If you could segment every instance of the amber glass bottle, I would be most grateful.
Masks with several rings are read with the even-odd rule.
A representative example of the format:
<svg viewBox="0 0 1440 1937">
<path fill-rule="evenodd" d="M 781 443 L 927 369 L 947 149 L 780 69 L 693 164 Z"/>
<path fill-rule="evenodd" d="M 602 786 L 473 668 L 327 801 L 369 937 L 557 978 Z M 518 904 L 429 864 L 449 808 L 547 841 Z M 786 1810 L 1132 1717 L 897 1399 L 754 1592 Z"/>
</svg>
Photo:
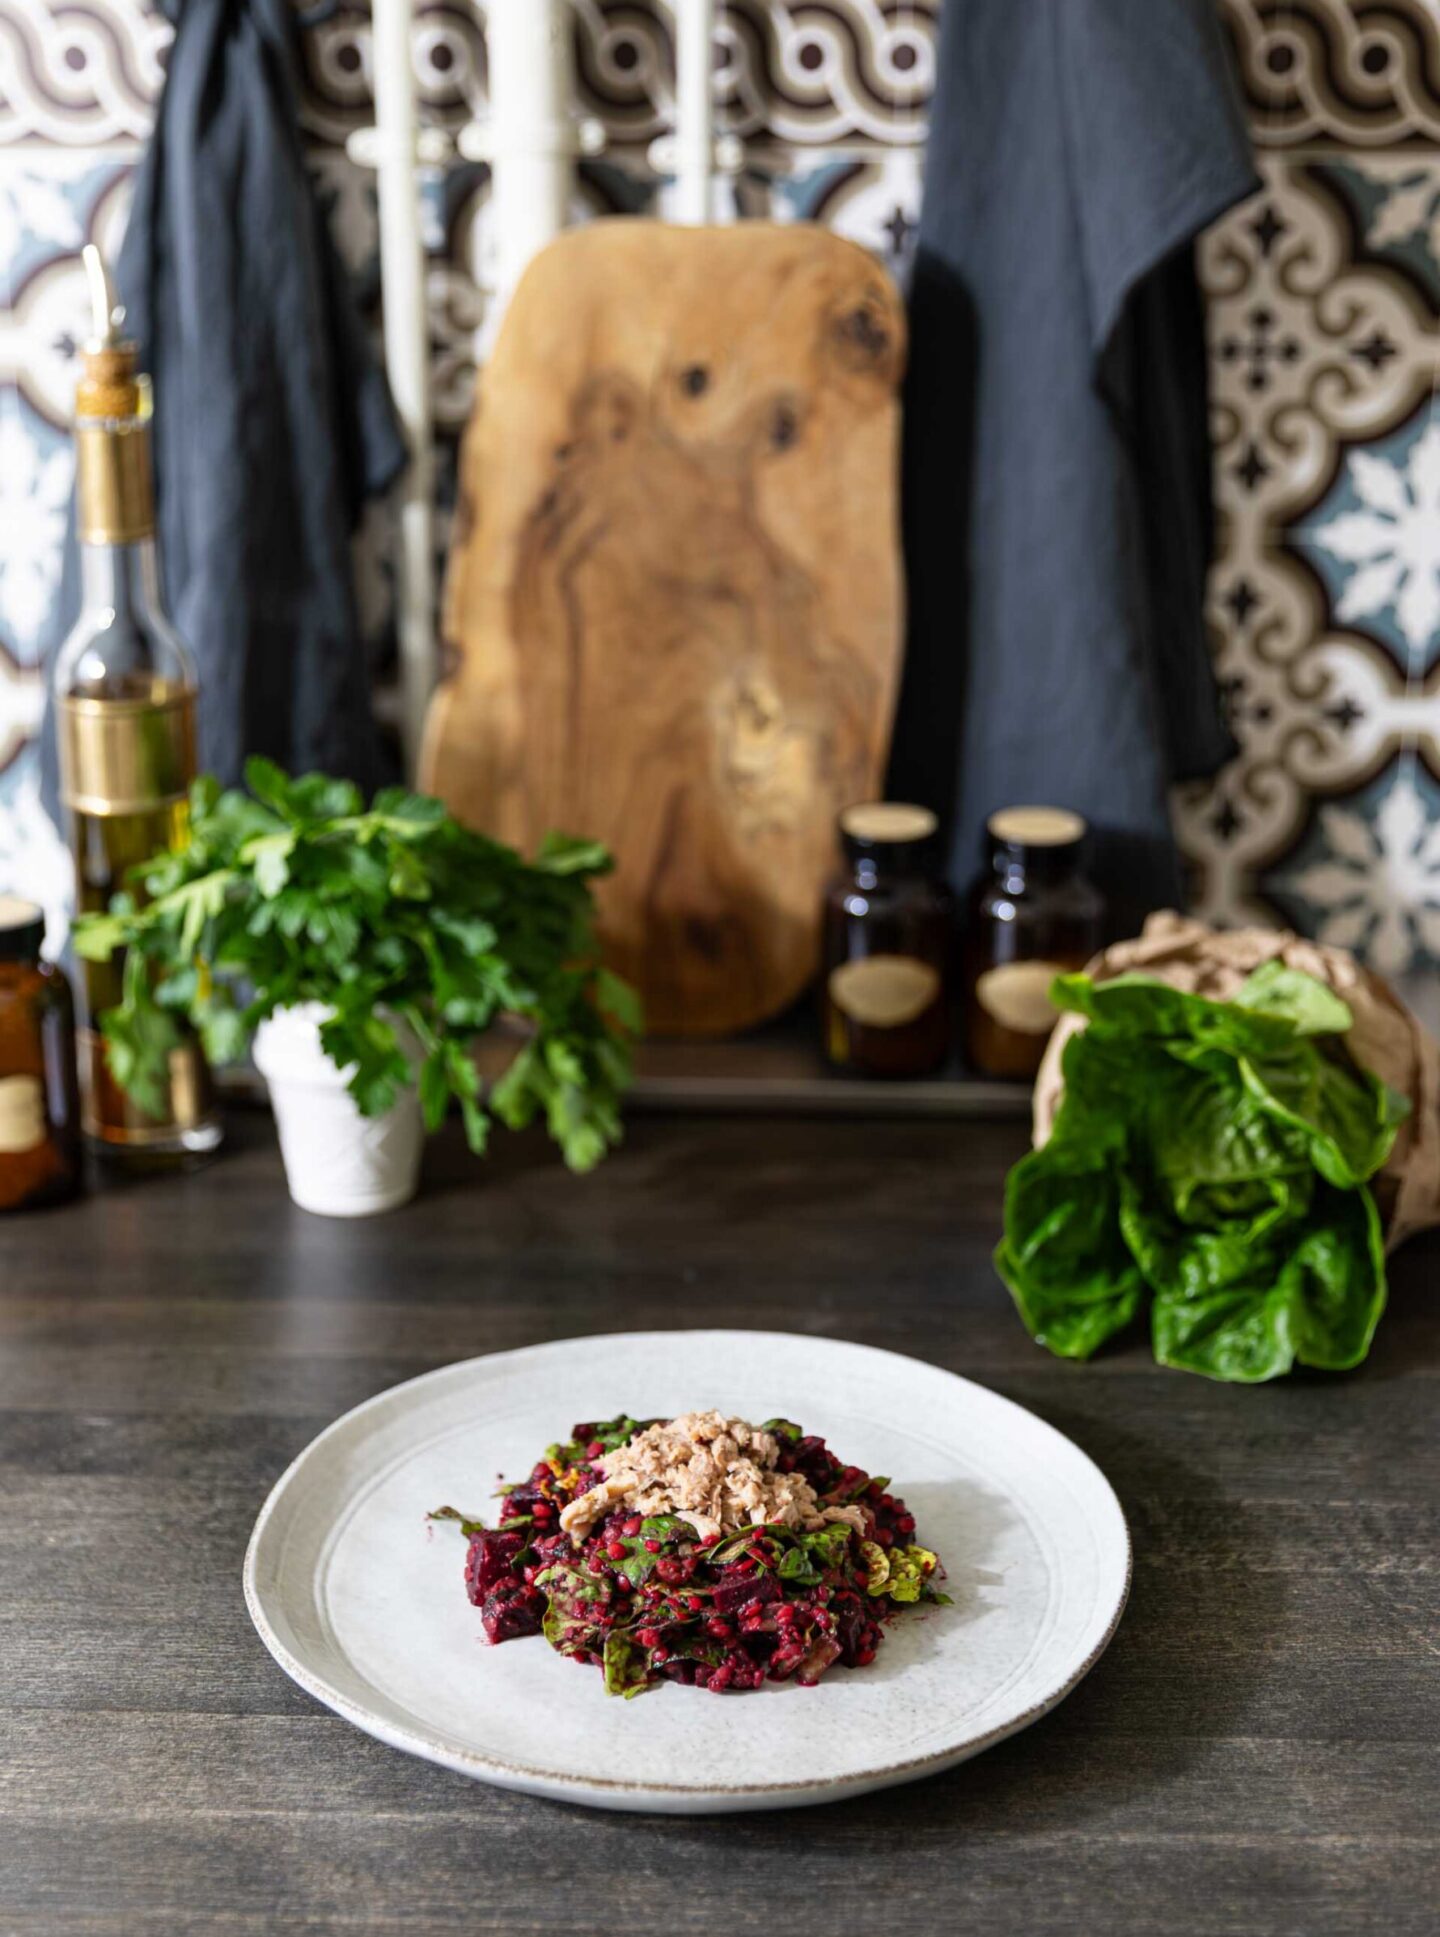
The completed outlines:
<svg viewBox="0 0 1440 1937">
<path fill-rule="evenodd" d="M 0 894 L 0 1211 L 57 1202 L 74 1194 L 80 1175 L 80 1137 L 73 1012 L 70 991 L 62 971 L 41 959 L 45 917 L 38 906 L 11 896 Z"/>
<path fill-rule="evenodd" d="M 54 677 L 61 781 L 75 863 L 78 906 L 85 912 L 104 910 L 132 867 L 182 840 L 187 823 L 187 791 L 195 771 L 196 679 L 189 653 L 165 615 L 160 593 L 150 469 L 148 387 L 137 371 L 137 346 L 123 338 L 104 267 L 92 245 L 84 251 L 92 286 L 95 332 L 82 349 L 83 375 L 77 391 L 77 514 L 83 611 L 58 655 Z M 158 1118 L 140 1111 L 112 1078 L 98 1024 L 101 1014 L 121 999 L 123 959 L 83 965 L 81 1055 L 85 1131 L 104 1155 L 138 1163 L 189 1164 L 217 1146 L 221 1132 L 199 1043 L 191 1037 L 171 1052 L 166 1110 Z"/>
<path fill-rule="evenodd" d="M 992 843 L 992 866 L 972 890 L 966 913 L 962 959 L 966 1059 L 974 1071 L 987 1077 L 1033 1080 L 1056 1016 L 1047 996 L 1054 975 L 1083 967 L 1100 945 L 1104 913 L 1102 896 L 1080 870 L 1086 824 L 1080 815 L 1051 807 L 1015 807 L 994 814 L 987 824 Z"/>
<path fill-rule="evenodd" d="M 877 1077 L 902 1078 L 931 1074 L 946 1061 L 951 1043 L 953 899 L 934 873 L 936 817 L 926 808 L 896 803 L 870 803 L 847 808 L 838 822 L 848 867 L 827 893 L 824 922 L 824 975 L 821 997 L 826 1055 L 835 1066 Z"/>
</svg>

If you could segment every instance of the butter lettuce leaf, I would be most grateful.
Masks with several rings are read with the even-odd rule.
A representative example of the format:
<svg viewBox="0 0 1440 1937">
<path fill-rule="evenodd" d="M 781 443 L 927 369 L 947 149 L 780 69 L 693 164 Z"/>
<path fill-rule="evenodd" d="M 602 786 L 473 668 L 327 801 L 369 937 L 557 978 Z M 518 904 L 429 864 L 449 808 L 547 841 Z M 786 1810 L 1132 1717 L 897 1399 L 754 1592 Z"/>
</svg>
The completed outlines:
<svg viewBox="0 0 1440 1937">
<path fill-rule="evenodd" d="M 1031 1335 L 1059 1356 L 1084 1359 L 1135 1319 L 1142 1306 L 1146 1287 L 1140 1268 L 1126 1246 L 1120 1224 L 1120 1172 L 1111 1143 L 1093 1144 L 1070 1125 L 1045 1147 L 1026 1156 L 1008 1174 L 1005 1198 L 1005 1234 L 995 1259 Z"/>
<path fill-rule="evenodd" d="M 1379 1215 L 1369 1190 L 1322 1190 L 1309 1218 L 1287 1229 L 1293 1240 L 1288 1247 L 1277 1238 L 1257 1248 L 1229 1276 L 1205 1272 L 1189 1257 L 1156 1295 L 1152 1315 L 1155 1355 L 1161 1363 L 1231 1381 L 1252 1382 L 1284 1374 L 1298 1362 L 1321 1369 L 1346 1370 L 1364 1360 L 1387 1297 Z"/>
</svg>

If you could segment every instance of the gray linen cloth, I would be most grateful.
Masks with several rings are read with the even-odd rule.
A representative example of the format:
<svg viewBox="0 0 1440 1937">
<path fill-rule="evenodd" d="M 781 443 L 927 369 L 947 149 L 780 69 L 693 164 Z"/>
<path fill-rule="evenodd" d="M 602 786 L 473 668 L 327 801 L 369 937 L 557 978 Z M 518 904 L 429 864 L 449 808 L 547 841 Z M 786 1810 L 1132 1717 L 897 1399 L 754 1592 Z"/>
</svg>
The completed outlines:
<svg viewBox="0 0 1440 1937">
<path fill-rule="evenodd" d="M 1202 609 L 1212 516 L 1204 319 L 1191 248 L 1198 232 L 1257 185 L 1213 0 L 946 0 L 913 289 L 904 464 L 906 547 L 911 609 L 906 667 L 892 762 L 891 792 L 937 805 L 949 823 L 951 875 L 962 885 L 981 865 L 985 817 L 1002 805 L 1039 801 L 1079 809 L 1094 827 L 1091 868 L 1111 896 L 1115 927 L 1129 931 L 1148 907 L 1175 902 L 1181 885 L 1165 800 L 1171 781 L 1211 773 L 1232 751 L 1210 667 Z"/>
</svg>

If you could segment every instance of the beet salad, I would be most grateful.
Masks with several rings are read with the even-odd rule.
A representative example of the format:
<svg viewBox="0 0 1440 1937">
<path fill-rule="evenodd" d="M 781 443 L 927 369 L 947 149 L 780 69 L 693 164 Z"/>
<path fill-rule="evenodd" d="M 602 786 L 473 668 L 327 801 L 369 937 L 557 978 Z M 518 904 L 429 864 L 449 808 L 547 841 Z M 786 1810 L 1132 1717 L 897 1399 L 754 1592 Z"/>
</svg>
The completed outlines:
<svg viewBox="0 0 1440 1937">
<path fill-rule="evenodd" d="M 780 1418 L 758 1426 L 711 1411 L 641 1422 L 628 1416 L 575 1426 L 568 1441 L 549 1447 L 526 1481 L 502 1489 L 498 1524 L 492 1528 L 447 1506 L 430 1517 L 457 1521 L 469 1539 L 464 1582 L 492 1644 L 541 1633 L 557 1652 L 602 1669 L 607 1691 L 629 1697 L 665 1680 L 728 1693 L 758 1688 L 766 1679 L 812 1686 L 835 1664 L 862 1669 L 874 1661 L 887 1622 L 903 1605 L 947 1602 L 937 1555 L 916 1541 L 916 1522 L 888 1481 L 838 1460 L 821 1439 Z"/>
</svg>

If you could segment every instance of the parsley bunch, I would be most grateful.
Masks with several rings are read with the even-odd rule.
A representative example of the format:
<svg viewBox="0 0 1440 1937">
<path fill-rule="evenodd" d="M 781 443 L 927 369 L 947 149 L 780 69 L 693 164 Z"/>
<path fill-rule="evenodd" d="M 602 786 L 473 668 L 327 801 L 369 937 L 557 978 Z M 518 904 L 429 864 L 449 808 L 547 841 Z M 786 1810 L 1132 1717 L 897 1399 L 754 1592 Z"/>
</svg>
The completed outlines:
<svg viewBox="0 0 1440 1937">
<path fill-rule="evenodd" d="M 549 835 L 534 861 L 458 825 L 438 800 L 393 788 L 378 793 L 368 811 L 352 783 L 315 774 L 292 780 L 268 760 L 251 759 L 244 770 L 248 793 L 202 778 L 192 788 L 187 838 L 132 871 L 137 892 L 116 895 L 108 913 L 81 916 L 73 934 L 78 953 L 95 961 L 125 950 L 122 1002 L 101 1017 L 112 1072 L 140 1108 L 161 1111 L 166 1058 L 192 1026 L 216 1066 L 242 1057 L 257 1026 L 279 1007 L 317 1001 L 333 1011 L 320 1030 L 322 1049 L 339 1068 L 352 1068 L 348 1088 L 364 1116 L 382 1114 L 413 1075 L 392 1024 L 403 1019 L 420 1043 L 419 1095 L 428 1129 L 437 1129 L 453 1096 L 461 1110 L 470 1147 L 484 1150 L 491 1115 L 516 1128 L 541 1113 L 572 1170 L 588 1170 L 620 1139 L 619 1100 L 630 1079 L 629 1035 L 640 1026 L 639 1004 L 629 986 L 597 964 L 590 881 L 611 866 L 603 846 Z M 469 1050 L 476 1037 L 503 1014 L 523 1018 L 534 1031 L 486 1097 Z"/>
</svg>

